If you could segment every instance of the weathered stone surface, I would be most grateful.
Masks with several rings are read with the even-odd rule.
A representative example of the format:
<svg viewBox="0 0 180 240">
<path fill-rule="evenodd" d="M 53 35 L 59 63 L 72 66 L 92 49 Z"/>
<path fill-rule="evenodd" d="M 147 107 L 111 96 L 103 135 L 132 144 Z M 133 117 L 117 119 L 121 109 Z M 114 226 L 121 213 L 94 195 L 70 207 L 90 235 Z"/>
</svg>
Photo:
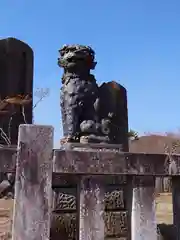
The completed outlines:
<svg viewBox="0 0 180 240">
<path fill-rule="evenodd" d="M 161 231 L 160 231 L 163 236 L 163 238 L 158 238 L 158 240 L 167 239 L 175 239 L 175 237 L 176 231 L 171 227 L 173 226 L 168 224 L 172 224 L 172 198 L 171 194 L 160 194 L 156 199 L 156 203 L 157 207 L 156 212 L 158 223 L 165 223 L 167 224 L 162 224 L 158 227 L 160 227 Z M 11 240 L 11 232 L 12 216 L 14 201 L 12 200 L 8 200 L 2 199 L 4 200 L 0 200 L 0 239 L 6 236 L 5 240 Z M 57 240 L 61 239 L 66 240 L 71 240 L 66 237 L 64 237 L 59 232 L 59 235 L 54 230 L 54 235 L 53 232 L 51 240 Z M 123 238 L 115 237 L 110 237 L 105 239 L 110 240 L 119 240 L 119 239 L 123 240 L 127 240 L 126 238 L 122 237 Z M 52 231 L 56 228 L 57 224 L 53 226 L 52 227 Z M 68 220 L 69 218 L 70 217 L 65 218 Z M 61 232 L 62 234 L 62 229 Z"/>
<path fill-rule="evenodd" d="M 52 216 L 51 225 L 51 239 L 54 240 L 59 237 L 59 238 L 62 237 L 63 234 L 65 240 L 66 239 L 76 239 L 76 234 L 77 230 L 76 228 L 77 220 L 76 213 L 67 214 L 69 213 L 63 214 L 54 214 L 53 212 Z"/>
<path fill-rule="evenodd" d="M 55 150 L 54 153 L 53 167 L 53 171 L 57 173 L 92 174 L 98 174 L 107 175 L 111 174 L 114 175 L 118 174 L 141 175 L 155 175 L 157 174 L 166 176 L 169 175 L 180 175 L 180 155 L 173 155 L 173 161 L 169 162 L 166 154 L 156 154 L 134 153 L 109 152 L 99 151 L 92 151 L 86 152 L 62 150 Z"/>
<path fill-rule="evenodd" d="M 0 40 L 0 77 L 1 81 L 0 92 L 1 99 L 16 97 L 19 95 L 27 96 L 28 94 L 32 99 L 33 85 L 33 52 L 31 48 L 25 43 L 17 39 L 13 38 L 9 38 Z M 18 129 L 19 125 L 25 122 L 29 124 L 32 123 L 32 100 L 26 105 L 24 107 L 25 119 L 22 113 L 22 105 L 8 104 L 2 109 L 0 109 L 1 116 L 0 121 L 0 128 L 2 128 L 10 140 L 11 144 L 17 144 L 18 134 Z M 0 141 L 1 144 L 7 144 L 1 136 Z M 9 131 L 9 121 L 11 122 L 10 134 Z"/>
<path fill-rule="evenodd" d="M 76 195 L 77 197 L 76 189 L 74 188 L 70 188 L 68 189 L 54 189 L 53 206 L 53 210 L 56 211 L 65 211 L 70 210 L 68 211 L 76 210 L 77 206 L 76 205 Z"/>
<path fill-rule="evenodd" d="M 122 144 L 118 144 L 100 143 L 83 143 L 70 142 L 66 142 L 68 143 L 64 143 L 61 147 L 62 150 L 71 150 L 83 152 L 101 151 L 106 152 L 122 152 Z"/>
<path fill-rule="evenodd" d="M 127 234 L 127 212 L 113 212 L 107 211 L 109 212 L 105 212 L 105 228 L 106 236 L 123 236 Z"/>
<path fill-rule="evenodd" d="M 105 212 L 104 218 L 105 220 L 105 237 L 124 237 L 127 233 L 127 216 L 126 212 L 121 211 L 123 212 Z M 56 231 L 56 237 L 60 237 L 62 232 L 67 238 L 68 235 L 69 239 L 73 239 L 76 237 L 76 223 L 77 225 L 76 213 L 67 214 L 57 214 L 53 213 L 52 216 L 51 227 L 52 225 L 52 232 Z M 51 239 L 54 240 L 54 238 Z"/>
<path fill-rule="evenodd" d="M 52 187 L 55 188 L 76 188 L 78 180 L 79 179 L 78 176 L 74 175 L 72 175 L 68 176 L 68 179 L 67 176 L 59 175 L 60 174 L 54 173 L 53 172 L 52 179 Z"/>
<path fill-rule="evenodd" d="M 127 104 L 127 99 L 126 88 L 115 82 L 105 83 L 100 86 L 97 85 L 95 77 L 89 72 L 94 69 L 96 65 L 95 58 L 95 53 L 91 47 L 77 44 L 75 45 L 66 45 L 59 51 L 60 55 L 58 59 L 58 65 L 64 69 L 62 80 L 61 97 L 61 106 L 63 129 L 65 139 L 60 143 L 67 142 L 96 143 L 107 143 L 122 144 L 123 151 L 128 151 L 128 127 Z"/>
<path fill-rule="evenodd" d="M 72 188 L 76 187 L 77 183 L 78 183 L 79 179 L 78 175 L 68 175 L 68 177 L 63 175 L 59 175 L 58 173 L 53 173 L 52 183 L 52 187 L 55 188 Z M 123 176 L 116 175 L 112 176 L 106 176 L 106 178 L 104 180 L 104 184 L 107 185 L 125 185 L 127 183 L 126 176 Z"/>
<path fill-rule="evenodd" d="M 108 187 L 108 191 L 106 191 L 105 196 L 105 209 L 108 210 L 114 210 L 123 209 L 124 207 L 123 191 L 121 190 L 119 190 L 118 186 L 117 188 L 113 187 L 112 188 Z"/>
<path fill-rule="evenodd" d="M 68 211 L 76 210 L 76 195 L 77 197 L 76 189 L 74 188 L 68 188 L 64 189 L 60 188 L 62 189 L 54 189 L 53 206 L 53 210 L 55 211 L 59 211 L 59 212 L 64 210 L 65 211 L 70 210 Z M 124 207 L 123 191 L 118 189 L 120 188 L 118 187 L 106 187 L 105 197 L 104 199 L 105 209 L 108 210 L 114 210 L 123 209 Z"/>
<path fill-rule="evenodd" d="M 104 230 L 105 226 L 104 221 L 104 209 L 105 211 L 104 202 L 104 185 L 101 178 L 99 177 L 94 177 L 88 176 L 86 177 L 82 177 L 81 180 L 80 184 L 78 188 L 78 194 L 77 199 L 79 211 L 78 210 L 79 235 L 79 239 L 82 240 L 104 240 Z"/>
<path fill-rule="evenodd" d="M 132 208 L 131 227 L 131 231 L 132 239 L 137 239 L 142 240 L 146 239 L 148 240 L 157 239 L 157 226 L 155 208 L 155 179 L 154 177 L 150 177 L 144 178 L 148 180 L 146 181 L 138 181 L 140 180 L 139 176 L 138 179 L 134 179 L 133 188 Z"/>
<path fill-rule="evenodd" d="M 52 159 L 53 137 L 53 128 L 48 126 L 28 125 L 20 125 L 19 130 L 18 146 L 17 161 L 16 178 L 15 189 L 15 199 L 13 223 L 13 229 L 12 234 L 13 236 L 13 240 L 38 240 L 40 239 L 45 240 L 49 240 L 50 232 L 51 201 L 52 195 Z"/>
<path fill-rule="evenodd" d="M 122 146 L 122 151 L 126 152 L 129 150 L 128 143 L 128 120 L 127 99 L 127 92 L 125 88 L 121 85 L 114 81 L 110 81 L 112 82 L 104 83 L 99 87 L 100 89 L 100 99 L 101 99 L 100 103 L 100 108 L 101 114 L 102 112 L 104 116 L 108 116 L 108 113 L 112 111 L 113 115 L 111 119 L 109 137 L 111 139 L 111 143 L 117 144 L 121 144 Z"/>
</svg>

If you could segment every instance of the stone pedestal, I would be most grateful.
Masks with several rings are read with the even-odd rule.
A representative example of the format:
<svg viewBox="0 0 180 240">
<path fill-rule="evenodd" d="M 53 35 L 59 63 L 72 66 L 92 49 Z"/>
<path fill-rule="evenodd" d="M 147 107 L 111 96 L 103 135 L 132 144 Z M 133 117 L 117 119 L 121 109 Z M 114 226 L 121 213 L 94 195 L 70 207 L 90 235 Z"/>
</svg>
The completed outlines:
<svg viewBox="0 0 180 240">
<path fill-rule="evenodd" d="M 107 176 L 106 178 L 88 177 L 84 179 L 75 175 L 72 175 L 67 178 L 65 175 L 59 176 L 54 173 L 52 185 L 53 184 L 54 195 L 52 219 L 52 229 L 51 234 L 53 240 L 59 237 L 64 236 L 64 240 L 68 239 L 87 239 L 82 237 L 84 236 L 88 237 L 90 233 L 90 239 L 106 239 L 110 238 L 123 239 L 128 239 L 128 228 L 130 233 L 131 232 L 128 226 L 128 215 L 127 208 L 128 206 L 126 197 L 130 197 L 126 193 L 129 191 L 125 176 Z M 78 152 L 84 153 L 84 157 L 89 155 L 89 152 L 94 152 L 96 156 L 98 152 L 106 152 L 114 154 L 121 152 L 121 145 L 109 144 L 88 144 L 68 143 L 62 147 L 67 150 L 67 152 L 71 151 L 72 154 Z M 55 158 L 59 159 L 58 153 L 55 151 L 54 160 L 54 172 L 58 169 Z M 94 220 L 89 221 L 89 214 L 84 209 L 87 204 L 88 210 L 91 209 L 92 216 Z M 90 226 L 94 229 L 93 233 L 88 231 Z M 96 236 L 96 232 L 102 233 Z M 96 205 L 94 201 L 98 201 Z M 79 235 L 78 233 L 78 229 L 80 229 Z"/>
</svg>

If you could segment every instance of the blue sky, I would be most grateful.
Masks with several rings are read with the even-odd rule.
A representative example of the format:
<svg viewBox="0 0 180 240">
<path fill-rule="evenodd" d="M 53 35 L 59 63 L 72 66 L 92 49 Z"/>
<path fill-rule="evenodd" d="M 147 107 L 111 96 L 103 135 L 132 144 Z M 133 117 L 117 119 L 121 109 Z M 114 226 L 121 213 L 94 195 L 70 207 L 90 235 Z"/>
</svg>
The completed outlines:
<svg viewBox="0 0 180 240">
<path fill-rule="evenodd" d="M 94 73 L 98 82 L 116 80 L 127 88 L 128 94 L 129 126 L 141 133 L 146 132 L 162 132 L 175 130 L 180 127 L 180 112 L 179 108 L 180 100 L 180 0 L 111 0 L 55 0 L 51 1 L 45 0 L 1 0 L 0 7 L 0 37 L 3 38 L 11 36 L 26 42 L 33 48 L 35 57 L 34 66 L 34 89 L 39 88 L 50 88 L 50 95 L 40 103 L 35 111 L 35 122 L 39 124 L 53 125 L 55 129 L 55 145 L 57 145 L 62 134 L 59 100 L 62 70 L 57 66 L 58 50 L 63 44 L 72 43 L 88 44 L 93 47 L 96 52 L 96 58 L 98 63 Z"/>
</svg>

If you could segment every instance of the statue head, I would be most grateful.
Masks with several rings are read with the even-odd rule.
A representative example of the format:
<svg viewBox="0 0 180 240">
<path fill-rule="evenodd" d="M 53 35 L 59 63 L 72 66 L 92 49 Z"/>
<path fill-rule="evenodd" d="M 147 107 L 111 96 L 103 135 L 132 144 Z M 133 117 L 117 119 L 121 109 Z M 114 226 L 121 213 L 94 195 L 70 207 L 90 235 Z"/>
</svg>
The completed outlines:
<svg viewBox="0 0 180 240">
<path fill-rule="evenodd" d="M 92 49 L 92 48 L 88 46 L 81 45 L 75 44 L 77 45 L 65 45 L 59 50 L 60 56 L 60 58 L 58 58 L 58 65 L 66 70 L 79 71 L 80 69 L 89 70 L 94 69 L 96 65 L 95 58 L 95 53 Z"/>
</svg>

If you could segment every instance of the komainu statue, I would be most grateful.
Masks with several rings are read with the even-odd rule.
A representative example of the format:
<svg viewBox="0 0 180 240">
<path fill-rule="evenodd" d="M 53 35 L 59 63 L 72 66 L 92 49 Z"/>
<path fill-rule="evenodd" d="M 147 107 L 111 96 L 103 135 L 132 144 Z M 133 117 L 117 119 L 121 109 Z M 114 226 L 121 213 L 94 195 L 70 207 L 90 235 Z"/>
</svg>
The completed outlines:
<svg viewBox="0 0 180 240">
<path fill-rule="evenodd" d="M 115 82 L 104 83 L 100 86 L 97 85 L 95 77 L 89 72 L 94 69 L 96 65 L 95 58 L 95 53 L 90 46 L 76 45 L 66 45 L 61 49 L 59 50 L 60 56 L 58 60 L 58 65 L 64 69 L 62 80 L 61 99 L 61 106 L 62 120 L 64 136 L 67 142 L 94 143 L 100 143 L 123 144 L 125 150 L 127 150 L 128 143 L 123 142 L 127 137 L 128 128 L 127 111 L 127 104 L 126 89 Z"/>
<path fill-rule="evenodd" d="M 60 55 L 58 61 L 58 65 L 63 68 L 64 72 L 62 78 L 61 101 L 61 111 L 64 137 L 61 141 L 62 144 L 69 142 L 66 146 L 77 146 L 83 149 L 82 145 L 90 147 L 101 148 L 102 145 L 103 150 L 114 149 L 120 145 L 122 151 L 128 151 L 128 126 L 126 89 L 122 86 L 113 81 L 112 82 L 104 83 L 99 87 L 95 78 L 90 72 L 96 67 L 95 54 L 91 47 L 80 45 L 66 45 L 59 51 Z M 64 189 L 68 187 L 68 194 L 66 194 L 59 188 L 55 194 L 56 198 L 54 206 L 56 213 L 52 215 L 51 239 L 55 240 L 60 238 L 67 239 L 78 239 L 76 232 L 76 226 L 78 229 L 76 198 L 76 194 L 73 187 L 72 194 L 66 181 L 62 184 Z M 116 182 L 120 183 L 119 179 L 107 179 L 106 185 L 110 185 L 105 194 L 105 209 L 109 209 L 107 212 L 105 222 L 105 233 L 106 237 L 111 235 L 116 236 L 116 231 L 123 232 L 126 227 L 126 214 L 120 212 L 124 206 L 123 193 L 116 189 L 112 190 L 112 185 Z M 113 216 L 111 209 L 116 209 L 119 215 Z M 70 179 L 68 179 L 70 186 L 74 186 Z M 65 209 L 67 213 L 62 213 Z"/>
</svg>

